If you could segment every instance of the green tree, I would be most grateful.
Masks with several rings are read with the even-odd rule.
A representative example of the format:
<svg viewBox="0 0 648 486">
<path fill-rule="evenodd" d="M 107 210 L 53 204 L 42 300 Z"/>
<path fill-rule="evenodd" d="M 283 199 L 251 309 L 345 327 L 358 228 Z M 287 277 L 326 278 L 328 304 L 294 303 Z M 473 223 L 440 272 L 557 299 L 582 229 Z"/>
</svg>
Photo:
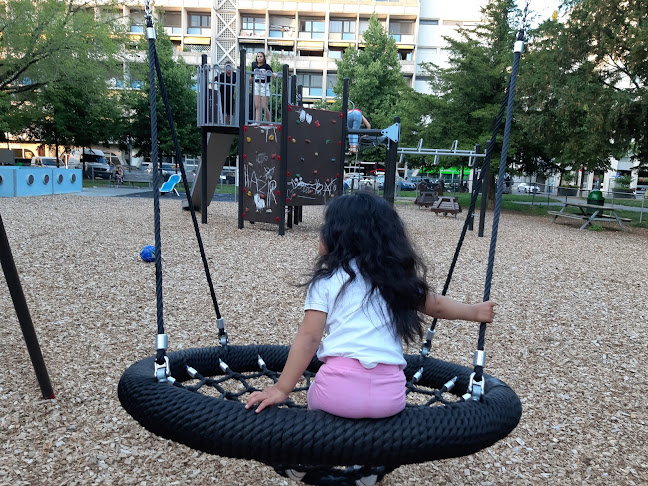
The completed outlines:
<svg viewBox="0 0 648 486">
<path fill-rule="evenodd" d="M 19 133 L 24 131 L 47 143 L 67 145 L 89 145 L 109 138 L 105 128 L 107 118 L 112 118 L 111 105 L 107 103 L 106 68 L 120 61 L 122 24 L 117 9 L 110 3 L 102 4 L 100 17 L 95 10 L 84 5 L 54 0 L 35 2 L 24 0 L 9 0 L 0 4 L 0 50 L 4 54 L 0 60 L 0 100 L 11 105 L 11 110 L 0 110 L 0 126 L 4 130 Z"/>
<path fill-rule="evenodd" d="M 615 108 L 623 95 L 601 82 L 596 61 L 573 44 L 583 42 L 573 36 L 567 26 L 554 19 L 543 23 L 537 30 L 531 32 L 527 55 L 524 60 L 525 70 L 519 84 L 519 89 L 522 111 L 517 126 L 525 142 L 524 149 L 516 153 L 516 164 L 526 172 L 556 171 L 563 172 L 582 167 L 588 171 L 601 171 L 608 168 L 610 156 L 624 156 L 627 144 L 619 144 L 619 139 L 615 135 L 617 125 Z M 575 51 L 582 53 L 575 56 Z"/>
<path fill-rule="evenodd" d="M 188 66 L 182 58 L 173 60 L 173 46 L 168 36 L 164 34 L 162 23 L 156 23 L 156 49 L 175 127 L 182 155 L 195 155 L 201 153 L 201 140 L 200 131 L 196 124 L 197 98 L 195 88 L 197 80 L 195 67 Z M 125 133 L 139 150 L 137 156 L 151 157 L 151 137 L 149 91 L 149 62 L 132 63 L 129 67 L 132 79 L 142 80 L 141 90 L 134 90 L 124 94 L 124 102 L 128 113 L 133 113 L 125 122 L 126 129 Z M 157 123 L 159 147 L 158 151 L 161 156 L 175 156 L 175 151 L 159 85 L 156 91 Z M 148 41 L 143 41 L 139 48 L 148 52 Z"/>
<path fill-rule="evenodd" d="M 337 62 L 338 68 L 337 84 L 333 89 L 338 98 L 338 102 L 334 105 L 334 109 L 340 109 L 345 76 L 350 79 L 349 98 L 360 109 L 374 127 L 386 127 L 392 124 L 394 116 L 399 115 L 397 108 L 402 97 L 409 89 L 401 71 L 396 44 L 393 38 L 389 36 L 376 17 L 372 17 L 369 21 L 368 29 L 363 33 L 365 48 L 360 50 L 352 49 L 346 50 L 341 60 Z"/>
<path fill-rule="evenodd" d="M 594 86 L 593 93 L 587 100 L 590 107 L 604 99 L 603 108 L 609 111 L 599 114 L 600 124 L 595 126 L 600 137 L 607 137 L 615 145 L 608 150 L 609 156 L 618 156 L 620 148 L 630 155 L 648 165 L 648 65 L 647 61 L 648 45 L 648 3 L 641 0 L 622 2 L 611 0 L 568 0 L 564 3 L 569 10 L 569 17 L 564 30 L 564 44 L 566 62 L 574 66 L 589 66 L 588 76 Z"/>
<path fill-rule="evenodd" d="M 446 38 L 450 55 L 449 60 L 450 68 L 442 69 L 433 64 L 427 64 L 426 69 L 431 79 L 431 87 L 435 95 L 431 100 L 429 121 L 421 130 L 425 146 L 450 148 L 455 140 L 459 141 L 459 149 L 473 149 L 477 143 L 485 149 L 485 144 L 491 137 L 495 119 L 500 108 L 510 76 L 510 70 L 513 59 L 513 47 L 519 25 L 520 13 L 513 0 L 492 0 L 482 11 L 486 21 L 473 29 L 460 29 L 458 39 Z M 463 162 L 454 157 L 439 161 L 441 166 L 458 166 Z M 492 160 L 491 173 L 496 173 L 500 158 L 494 156 Z M 512 135 L 509 153 L 515 153 L 516 137 Z"/>
</svg>

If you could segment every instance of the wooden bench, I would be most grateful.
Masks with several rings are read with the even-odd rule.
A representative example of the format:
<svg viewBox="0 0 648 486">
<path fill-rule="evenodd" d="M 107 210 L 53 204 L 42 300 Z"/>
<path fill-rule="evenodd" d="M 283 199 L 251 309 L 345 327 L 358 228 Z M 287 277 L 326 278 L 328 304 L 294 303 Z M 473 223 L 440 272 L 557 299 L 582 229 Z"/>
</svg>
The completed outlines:
<svg viewBox="0 0 648 486">
<path fill-rule="evenodd" d="M 608 214 L 600 214 L 597 216 L 597 220 L 599 218 L 608 219 L 614 221 L 616 220 L 616 217 Z M 633 220 L 629 218 L 618 217 L 618 219 L 622 221 L 623 222 L 630 222 Z"/>
<path fill-rule="evenodd" d="M 632 219 L 618 217 L 615 212 L 613 206 L 603 206 L 570 202 L 564 202 L 562 211 L 546 211 L 549 215 L 553 216 L 552 223 L 554 223 L 558 217 L 569 219 L 579 220 L 584 222 L 580 227 L 581 231 L 594 222 L 614 222 L 618 224 L 625 233 L 625 228 L 622 222 L 630 222 Z M 580 212 L 578 213 L 564 211 L 569 207 L 578 208 Z M 609 211 L 611 214 L 604 214 L 603 211 Z M 591 214 L 587 213 L 591 210 Z"/>
<path fill-rule="evenodd" d="M 136 183 L 147 183 L 149 187 L 152 187 L 152 175 L 144 170 L 130 170 L 126 169 L 124 174 L 123 181 L 123 185 L 128 184 L 132 186 Z M 111 177 L 111 183 L 115 184 L 114 178 L 115 177 Z"/>
<path fill-rule="evenodd" d="M 556 211 L 548 211 L 547 213 L 556 217 L 562 217 L 572 219 L 584 220 L 588 220 L 589 218 L 590 217 L 582 214 L 568 213 Z"/>
<path fill-rule="evenodd" d="M 437 215 L 441 213 L 445 216 L 449 214 L 453 214 L 456 218 L 457 213 L 462 212 L 461 207 L 456 198 L 452 196 L 440 196 L 437 200 L 431 207 L 431 211 L 436 213 Z"/>
<path fill-rule="evenodd" d="M 437 198 L 434 193 L 430 192 L 421 192 L 419 196 L 417 196 L 414 202 L 420 208 L 424 207 L 427 208 L 432 207 L 437 200 Z"/>
<path fill-rule="evenodd" d="M 570 219 L 587 220 L 591 217 L 590 216 L 581 214 L 561 212 L 557 211 L 547 211 L 548 214 L 553 216 L 562 217 Z M 617 219 L 615 216 L 607 214 L 598 214 L 592 221 L 616 221 Z M 628 218 L 619 217 L 617 218 L 623 222 L 631 222 L 632 220 Z"/>
</svg>

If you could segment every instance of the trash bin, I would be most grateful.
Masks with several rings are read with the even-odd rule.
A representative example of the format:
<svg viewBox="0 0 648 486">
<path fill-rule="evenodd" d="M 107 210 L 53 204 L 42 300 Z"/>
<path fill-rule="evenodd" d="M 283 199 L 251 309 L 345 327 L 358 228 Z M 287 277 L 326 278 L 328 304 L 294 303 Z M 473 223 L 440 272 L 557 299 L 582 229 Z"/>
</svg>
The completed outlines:
<svg viewBox="0 0 648 486">
<path fill-rule="evenodd" d="M 590 192 L 587 198 L 587 204 L 591 204 L 601 206 L 605 205 L 605 199 L 602 194 L 601 190 L 595 190 Z M 594 210 L 590 208 L 587 208 L 587 214 L 593 214 Z"/>
</svg>

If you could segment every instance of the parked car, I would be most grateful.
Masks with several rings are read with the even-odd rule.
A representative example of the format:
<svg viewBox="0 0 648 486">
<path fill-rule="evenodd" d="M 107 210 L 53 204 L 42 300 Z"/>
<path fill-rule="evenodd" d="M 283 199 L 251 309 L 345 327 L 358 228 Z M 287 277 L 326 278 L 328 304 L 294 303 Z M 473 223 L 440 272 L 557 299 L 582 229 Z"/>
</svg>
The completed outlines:
<svg viewBox="0 0 648 486">
<path fill-rule="evenodd" d="M 360 181 L 362 180 L 362 176 L 358 173 L 349 173 L 344 176 L 344 189 L 347 190 L 351 189 L 356 190 L 360 189 Z"/>
<path fill-rule="evenodd" d="M 437 184 L 438 184 L 438 180 L 433 178 L 427 177 L 416 176 L 412 176 L 407 179 L 415 185 L 415 189 L 418 189 L 421 184 L 424 186 L 426 191 L 433 191 Z"/>
<path fill-rule="evenodd" d="M 176 164 L 168 163 L 161 163 L 161 175 L 164 181 L 167 181 L 171 175 L 176 173 L 180 173 L 180 171 Z M 147 169 L 148 172 L 151 173 L 153 169 L 152 163 Z"/>
<path fill-rule="evenodd" d="M 91 177 L 97 178 L 110 179 L 112 174 L 113 168 L 106 161 L 103 151 L 96 149 L 91 149 L 85 148 L 83 152 L 79 149 L 72 150 L 68 159 L 68 168 L 82 168 L 85 161 L 85 170 L 84 177 L 90 178 Z"/>
<path fill-rule="evenodd" d="M 48 157 L 36 156 L 31 159 L 31 165 L 34 166 L 47 167 L 45 166 L 54 167 L 59 167 L 64 165 L 61 161 L 54 157 Z"/>
<path fill-rule="evenodd" d="M 400 186 L 400 189 L 404 191 L 412 191 L 416 190 L 416 184 L 400 177 L 398 177 L 396 181 L 397 186 Z"/>
<path fill-rule="evenodd" d="M 518 192 L 531 193 L 538 193 L 540 192 L 540 188 L 537 184 L 533 183 L 521 183 L 517 186 L 517 190 Z"/>
</svg>

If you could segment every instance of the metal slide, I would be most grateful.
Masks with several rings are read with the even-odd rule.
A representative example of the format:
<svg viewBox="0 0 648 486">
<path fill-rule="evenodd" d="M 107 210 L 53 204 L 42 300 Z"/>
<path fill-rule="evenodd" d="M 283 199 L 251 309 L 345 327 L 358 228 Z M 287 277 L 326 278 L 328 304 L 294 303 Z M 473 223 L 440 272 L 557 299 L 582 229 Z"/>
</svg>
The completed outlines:
<svg viewBox="0 0 648 486">
<path fill-rule="evenodd" d="M 235 136 L 234 134 L 208 133 L 207 150 L 207 161 L 208 165 L 207 174 L 207 205 L 209 205 L 214 194 L 216 188 L 220 181 L 220 176 L 231 145 Z M 203 160 L 198 167 L 191 190 L 191 197 L 195 210 L 200 211 L 202 199 L 201 186 Z M 181 204 L 184 209 L 188 209 L 188 204 L 186 200 Z"/>
</svg>

